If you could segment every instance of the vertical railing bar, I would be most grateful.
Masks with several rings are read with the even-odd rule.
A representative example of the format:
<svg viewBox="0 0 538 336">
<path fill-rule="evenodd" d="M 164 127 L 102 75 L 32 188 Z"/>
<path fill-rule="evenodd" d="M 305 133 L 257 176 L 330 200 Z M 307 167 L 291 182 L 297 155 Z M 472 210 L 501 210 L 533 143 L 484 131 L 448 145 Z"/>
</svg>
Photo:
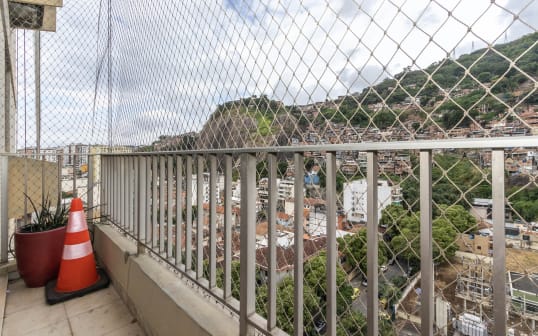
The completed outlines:
<svg viewBox="0 0 538 336">
<path fill-rule="evenodd" d="M 108 170 L 108 189 L 107 210 L 107 214 L 110 221 L 112 221 L 114 216 L 113 213 L 113 205 L 114 201 L 113 199 L 115 183 L 114 175 L 115 169 L 117 169 L 116 165 L 115 167 L 115 162 L 116 158 L 114 157 L 110 157 L 109 159 Z"/>
<path fill-rule="evenodd" d="M 153 249 L 157 247 L 158 237 L 158 228 L 157 230 L 158 222 L 158 215 L 157 217 L 158 209 L 158 190 L 157 186 L 158 178 L 158 162 L 157 164 L 158 156 L 152 156 L 152 234 L 151 245 Z"/>
<path fill-rule="evenodd" d="M 145 237 L 144 244 L 150 242 L 152 237 L 152 210 L 151 212 L 152 206 L 152 184 L 153 176 L 151 167 L 152 165 L 152 160 L 150 156 L 146 156 L 148 157 L 144 157 L 145 164 L 146 168 L 145 167 L 146 175 L 145 182 L 146 186 L 145 188 L 146 192 L 145 198 L 146 202 L 142 205 L 146 208 L 144 224 L 146 233 L 145 232 Z"/>
<path fill-rule="evenodd" d="M 62 199 L 62 168 L 63 164 L 62 163 L 63 159 L 63 155 L 59 154 L 58 153 L 57 157 L 58 181 L 57 185 L 58 191 L 58 196 L 57 194 L 58 199 Z"/>
<path fill-rule="evenodd" d="M 203 277 L 203 241 L 204 237 L 203 235 L 204 229 L 204 211 L 203 207 L 204 193 L 203 186 L 204 188 L 204 163 L 202 154 L 196 157 L 197 168 L 196 172 L 197 174 L 197 205 L 196 228 L 196 279 L 199 279 Z"/>
<path fill-rule="evenodd" d="M 433 261 L 432 238 L 432 154 L 431 150 L 422 150 L 420 153 L 420 243 L 421 291 L 421 336 L 433 335 L 434 311 L 434 284 Z"/>
<path fill-rule="evenodd" d="M 494 306 L 493 304 L 494 336 L 506 335 L 507 329 L 506 281 L 506 258 L 505 235 L 505 174 L 504 149 L 496 149 L 492 151 L 492 194 L 493 200 L 492 209 L 493 231 L 493 272 L 492 276 L 493 298 Z"/>
<path fill-rule="evenodd" d="M 225 169 L 224 175 L 225 175 L 224 217 L 224 287 L 223 294 L 225 300 L 229 300 L 232 294 L 231 291 L 231 269 L 232 247 L 232 174 L 233 176 L 232 169 L 233 160 L 232 155 L 228 154 L 224 155 Z"/>
<path fill-rule="evenodd" d="M 241 201 L 240 260 L 240 317 L 240 335 L 252 335 L 254 332 L 254 328 L 249 322 L 250 316 L 255 313 L 255 245 L 256 239 L 255 235 L 256 217 L 256 159 L 255 155 L 248 153 L 241 154 L 241 169 L 240 173 L 241 183 Z"/>
<path fill-rule="evenodd" d="M 185 266 L 187 271 L 192 271 L 192 236 L 193 220 L 192 207 L 193 185 L 192 176 L 193 172 L 192 161 L 192 156 L 188 155 L 186 158 L 186 222 L 185 245 Z"/>
<path fill-rule="evenodd" d="M 119 157 L 114 157 L 112 160 L 112 167 L 111 176 L 112 180 L 111 182 L 112 186 L 111 197 L 111 205 L 110 210 L 111 218 L 116 224 L 118 219 L 117 215 L 119 211 L 119 205 L 116 198 L 117 192 L 119 188 L 119 172 L 120 166 L 119 161 Z"/>
<path fill-rule="evenodd" d="M 135 209 L 136 209 L 135 205 L 138 185 L 137 181 L 138 171 L 138 161 L 136 156 L 131 156 L 131 161 L 130 165 L 131 169 L 131 177 L 129 180 L 131 187 L 129 195 L 129 227 L 136 238 L 136 232 L 137 226 L 136 224 L 138 213 Z"/>
<path fill-rule="evenodd" d="M 167 257 L 168 259 L 172 258 L 173 254 L 173 201 L 173 189 L 174 184 L 173 173 L 173 156 L 168 154 L 167 161 L 167 171 L 166 175 L 167 189 L 167 232 L 166 236 L 167 244 Z"/>
<path fill-rule="evenodd" d="M 165 188 L 165 182 L 166 178 L 165 173 L 165 156 L 159 156 L 159 246 L 158 250 L 159 254 L 163 255 L 165 251 L 165 243 L 164 245 L 165 237 L 165 203 L 166 199 Z"/>
<path fill-rule="evenodd" d="M 110 220 L 114 222 L 114 201 L 115 185 L 116 181 L 115 176 L 116 171 L 118 168 L 116 164 L 116 159 L 115 157 L 111 157 L 109 163 L 108 167 L 109 167 L 108 171 L 109 175 L 108 184 L 109 184 L 108 199 L 107 207 L 108 211 L 107 214 Z"/>
<path fill-rule="evenodd" d="M 276 253 L 276 229 L 277 189 L 277 158 L 275 153 L 269 153 L 267 157 L 268 163 L 268 172 L 269 182 L 268 189 L 269 193 L 268 206 L 268 265 L 268 296 L 267 309 L 268 313 L 267 320 L 267 329 L 270 331 L 276 327 L 276 293 L 277 283 L 276 268 L 277 264 Z"/>
<path fill-rule="evenodd" d="M 8 178 L 9 157 L 1 155 L 0 158 L 0 195 L 3 195 L 0 198 L 0 212 L 1 214 L 0 219 L 1 223 L 0 234 L 1 239 L 0 250 L 0 262 L 4 263 L 5 262 L 7 263 L 9 257 L 8 253 L 9 247 L 9 232 L 8 223 L 9 219 L 8 210 L 8 192 L 9 176 Z M 61 170 L 59 170 L 59 171 L 61 175 Z"/>
<path fill-rule="evenodd" d="M 87 155 L 87 165 L 88 169 L 87 172 L 88 176 L 87 189 L 87 202 L 88 212 L 89 224 L 93 224 L 95 216 L 95 211 L 94 196 L 93 198 L 94 192 L 93 190 L 94 186 L 94 155 Z"/>
<path fill-rule="evenodd" d="M 122 166 L 122 158 L 118 156 L 117 163 L 117 168 L 115 171 L 115 179 L 116 183 L 114 199 L 115 209 L 115 216 L 116 224 L 120 226 L 121 228 L 121 223 L 122 203 L 120 198 L 121 192 L 123 171 Z"/>
<path fill-rule="evenodd" d="M 125 156 L 124 159 L 124 175 L 123 177 L 124 185 L 122 189 L 122 193 L 120 197 L 123 201 L 124 211 L 123 216 L 122 227 L 129 233 L 130 227 L 129 219 L 130 217 L 129 211 L 130 191 L 130 176 L 131 172 L 130 165 L 130 156 Z"/>
<path fill-rule="evenodd" d="M 114 178 L 114 187 L 113 202 L 113 206 L 112 210 L 114 214 L 114 221 L 115 221 L 118 226 L 119 224 L 120 216 L 119 216 L 121 209 L 119 200 L 118 196 L 120 191 L 120 187 L 121 165 L 121 161 L 120 157 L 117 157 L 115 161 Z"/>
<path fill-rule="evenodd" d="M 139 171 L 141 157 L 137 155 L 138 156 L 133 156 L 133 176 L 132 180 L 133 186 L 133 192 L 131 206 L 131 211 L 133 214 L 133 218 L 132 223 L 133 233 L 138 240 L 139 234 L 138 236 L 139 224 L 138 226 L 139 220 L 138 216 L 139 214 L 138 197 L 136 196 L 140 194 L 140 181 L 139 183 L 140 169 Z"/>
<path fill-rule="evenodd" d="M 294 190 L 294 250 L 295 254 L 294 259 L 294 283 L 295 287 L 294 296 L 294 334 L 298 336 L 302 336 L 304 327 L 303 320 L 304 319 L 303 304 L 304 287 L 303 280 L 304 276 L 303 271 L 303 244 L 303 240 L 304 196 L 304 178 L 304 157 L 303 153 L 294 153 L 294 160 L 295 169 Z"/>
<path fill-rule="evenodd" d="M 147 170 L 146 157 L 140 155 L 138 163 L 139 166 L 138 173 L 139 171 L 137 183 L 139 186 L 138 195 L 137 200 L 138 198 L 137 210 L 138 208 L 138 227 L 137 232 L 138 236 L 138 240 L 140 243 L 145 242 L 146 238 L 146 229 L 145 225 L 147 204 L 148 204 L 147 191 Z"/>
<path fill-rule="evenodd" d="M 126 178 L 125 173 L 126 169 L 125 168 L 125 156 L 121 156 L 120 159 L 120 166 L 121 172 L 119 175 L 119 187 L 120 185 L 118 192 L 118 201 L 120 205 L 119 222 L 120 227 L 124 229 L 125 227 L 125 202 L 126 204 L 125 195 L 125 185 L 127 184 L 125 181 Z"/>
<path fill-rule="evenodd" d="M 78 196 L 77 187 L 77 167 L 78 167 L 77 163 L 76 146 L 75 147 L 75 152 L 73 155 L 72 167 L 73 169 L 73 182 L 72 186 L 73 190 L 72 189 L 73 195 L 73 197 L 77 197 Z"/>
<path fill-rule="evenodd" d="M 336 237 L 336 218 L 337 212 L 336 201 L 337 197 L 336 184 L 336 157 L 334 152 L 328 152 L 326 155 L 326 181 L 330 181 L 326 185 L 327 227 L 326 225 L 327 243 L 327 309 L 326 313 L 327 327 L 327 335 L 332 336 L 336 336 L 337 289 L 336 276 L 337 260 L 338 256 L 337 252 Z"/>
<path fill-rule="evenodd" d="M 123 186 L 120 197 L 122 201 L 123 205 L 123 213 L 122 226 L 128 233 L 129 229 L 129 200 L 130 178 L 130 169 L 129 165 L 130 157 L 126 156 L 122 158 L 124 162 L 123 181 Z"/>
<path fill-rule="evenodd" d="M 103 169 L 101 169 L 101 178 L 102 182 L 101 187 L 101 192 L 102 198 L 101 203 L 101 216 L 106 216 L 107 221 L 110 217 L 110 193 L 112 188 L 110 183 L 111 179 L 111 164 L 112 158 L 103 156 L 100 156 L 101 162 Z"/>
<path fill-rule="evenodd" d="M 101 173 L 101 178 L 104 183 L 102 183 L 102 191 L 101 195 L 104 195 L 104 200 L 101 201 L 103 210 L 104 210 L 100 215 L 106 215 L 106 219 L 110 218 L 110 193 L 112 188 L 110 183 L 111 179 L 111 161 L 112 161 L 110 157 L 101 156 L 101 162 L 105 169 Z"/>
<path fill-rule="evenodd" d="M 128 232 L 133 233 L 133 207 L 132 203 L 134 194 L 133 191 L 134 187 L 133 180 L 133 156 L 128 156 L 126 161 L 127 165 L 126 164 L 127 172 L 126 176 L 127 178 L 126 193 L 124 196 L 127 202 L 127 209 L 126 224 L 125 226 Z"/>
<path fill-rule="evenodd" d="M 127 159 L 125 156 L 121 156 L 121 161 L 120 165 L 121 169 L 120 178 L 120 187 L 118 191 L 117 196 L 121 206 L 121 210 L 119 224 L 121 228 L 126 229 L 127 197 L 125 197 L 126 193 L 127 183 L 127 172 L 126 163 Z"/>
<path fill-rule="evenodd" d="M 106 212 L 105 206 L 106 202 L 106 196 L 104 192 L 106 187 L 106 178 L 105 180 L 106 172 L 106 163 L 103 157 L 99 155 L 99 167 L 100 167 L 99 171 L 100 175 L 98 178 L 100 182 L 99 187 L 98 185 L 99 191 L 99 210 L 100 216 L 102 216 L 107 213 Z M 61 172 L 59 177 L 60 179 L 61 177 Z"/>
<path fill-rule="evenodd" d="M 176 255 L 175 262 L 176 266 L 180 266 L 182 262 L 182 243 L 183 233 L 182 235 L 183 227 L 183 218 L 182 214 L 183 206 L 183 200 L 182 196 L 183 190 L 182 188 L 183 184 L 183 170 L 182 157 L 178 155 L 176 158 Z"/>
<path fill-rule="evenodd" d="M 113 188 L 114 188 L 113 184 L 114 180 L 113 178 L 114 166 L 114 162 L 115 158 L 113 157 L 107 157 L 107 198 L 106 207 L 107 211 L 106 213 L 109 220 L 112 220 L 113 216 L 112 211 L 113 196 L 112 198 L 113 192 Z"/>
<path fill-rule="evenodd" d="M 378 336 L 378 325 L 378 154 L 374 151 L 367 152 L 367 245 L 367 281 L 368 285 L 367 298 L 367 332 L 368 336 Z"/>
<path fill-rule="evenodd" d="M 209 245 L 209 288 L 213 289 L 216 285 L 216 238 L 217 233 L 216 226 L 216 209 L 217 201 L 216 196 L 217 188 L 216 184 L 217 178 L 217 159 L 216 155 L 212 155 L 209 157 L 210 161 L 210 183 L 209 192 L 210 212 L 209 216 L 210 220 Z"/>
<path fill-rule="evenodd" d="M 100 182 L 99 187 L 99 210 L 100 216 L 102 216 L 107 213 L 106 212 L 105 206 L 106 202 L 106 196 L 104 192 L 104 191 L 106 187 L 106 178 L 105 180 L 106 172 L 106 163 L 103 157 L 99 155 L 99 160 L 100 166 L 99 164 L 100 169 L 99 170 L 100 176 L 98 177 Z M 61 172 L 60 174 L 59 178 L 61 178 Z"/>
</svg>

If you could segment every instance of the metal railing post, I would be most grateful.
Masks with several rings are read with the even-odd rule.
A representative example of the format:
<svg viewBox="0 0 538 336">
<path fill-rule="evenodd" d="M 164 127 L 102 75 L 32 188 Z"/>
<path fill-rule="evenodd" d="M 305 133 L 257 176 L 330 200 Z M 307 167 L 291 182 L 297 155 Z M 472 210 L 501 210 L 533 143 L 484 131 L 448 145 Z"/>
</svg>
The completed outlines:
<svg viewBox="0 0 538 336">
<path fill-rule="evenodd" d="M 9 231 L 8 228 L 9 223 L 8 208 L 8 162 L 9 158 L 3 154 L 0 158 L 0 221 L 1 219 L 0 228 L 0 262 L 7 262 L 8 258 Z"/>
<path fill-rule="evenodd" d="M 92 223 L 95 216 L 94 203 L 94 189 L 93 191 L 94 185 L 94 156 L 92 156 L 88 155 L 88 161 L 87 165 L 88 169 L 87 173 L 88 175 L 87 190 L 87 200 L 88 214 L 89 222 Z M 41 189 L 44 190 L 44 188 Z"/>
<path fill-rule="evenodd" d="M 197 166 L 196 173 L 197 171 L 197 205 L 196 228 L 196 279 L 199 279 L 203 277 L 203 262 L 204 254 L 203 256 L 204 222 L 204 216 L 203 201 L 204 195 L 203 191 L 204 183 L 204 178 L 203 173 L 204 165 L 203 156 L 198 154 L 196 162 Z"/>
<path fill-rule="evenodd" d="M 174 243 L 173 234 L 173 188 L 174 184 L 173 173 L 173 156 L 168 155 L 167 160 L 167 172 L 166 176 L 167 192 L 167 232 L 166 236 L 167 246 L 167 251 L 166 255 L 169 259 L 173 257 L 173 241 Z"/>
<path fill-rule="evenodd" d="M 153 248 L 157 246 L 158 236 L 158 232 L 157 228 L 158 222 L 158 182 L 158 161 L 157 163 L 158 157 L 153 155 L 151 159 L 152 161 L 152 230 L 151 247 Z"/>
<path fill-rule="evenodd" d="M 232 295 L 231 276 L 232 241 L 232 201 L 231 203 L 232 195 L 232 163 L 233 165 L 232 155 L 226 154 L 224 157 L 225 167 L 224 176 L 225 174 L 224 218 L 224 285 L 223 296 L 226 301 L 230 299 Z"/>
<path fill-rule="evenodd" d="M 378 336 L 378 318 L 379 314 L 378 309 L 378 154 L 374 151 L 367 152 L 367 281 L 368 285 L 367 300 L 367 332 L 368 336 Z"/>
<path fill-rule="evenodd" d="M 145 165 L 145 198 L 146 202 L 145 206 L 146 208 L 144 224 L 146 233 L 145 234 L 145 238 L 144 243 L 148 244 L 147 243 L 151 241 L 153 232 L 152 229 L 152 182 L 153 178 L 152 165 L 152 159 L 149 155 L 148 157 L 144 157 Z"/>
<path fill-rule="evenodd" d="M 216 196 L 217 186 L 216 188 L 217 172 L 217 159 L 215 155 L 211 155 L 209 158 L 210 166 L 210 180 L 209 193 L 210 211 L 209 216 L 210 222 L 209 229 L 209 288 L 213 289 L 216 285 L 216 240 L 217 236 L 216 223 L 216 205 L 217 201 Z"/>
<path fill-rule="evenodd" d="M 187 271 L 192 271 L 192 229 L 193 225 L 192 202 L 193 187 L 192 183 L 192 156 L 188 155 L 186 158 L 186 222 L 185 245 L 185 266 Z"/>
<path fill-rule="evenodd" d="M 505 235 L 505 193 L 504 186 L 505 182 L 504 173 L 505 168 L 504 157 L 504 149 L 497 149 L 492 151 L 492 188 L 493 206 L 492 210 L 493 230 L 493 270 L 492 278 L 493 298 L 494 306 L 493 304 L 494 336 L 506 335 L 507 329 L 506 283 L 506 258 Z"/>
<path fill-rule="evenodd" d="M 137 182 L 138 186 L 137 205 L 138 212 L 137 223 L 137 233 L 138 247 L 137 252 L 142 253 L 143 249 L 142 244 L 146 239 L 146 228 L 143 226 L 148 224 L 145 223 L 146 217 L 146 211 L 148 206 L 147 187 L 146 180 L 147 182 L 147 172 L 146 157 L 140 156 L 138 160 L 138 171 Z"/>
<path fill-rule="evenodd" d="M 138 200 L 140 192 L 140 187 L 139 178 L 140 172 L 139 170 L 140 166 L 140 162 L 142 159 L 142 157 L 138 155 L 132 158 L 133 167 L 133 171 L 132 180 L 133 185 L 131 198 L 132 198 L 131 204 L 132 218 L 131 225 L 133 233 L 139 242 L 139 232 L 140 226 L 137 224 L 140 222 L 139 215 L 139 207 Z"/>
<path fill-rule="evenodd" d="M 337 197 L 336 184 L 336 157 L 334 152 L 330 152 L 326 154 L 326 182 L 326 191 L 327 221 L 326 227 L 327 243 L 327 264 L 326 269 L 327 275 L 327 307 L 326 311 L 327 329 L 327 335 L 332 336 L 336 336 L 337 298 L 337 285 L 336 278 L 337 260 L 338 256 L 336 240 L 337 212 L 336 201 Z"/>
<path fill-rule="evenodd" d="M 175 262 L 176 266 L 180 266 L 183 260 L 182 257 L 183 219 L 182 211 L 183 209 L 183 183 L 183 170 L 182 157 L 178 155 L 176 158 L 176 251 Z"/>
<path fill-rule="evenodd" d="M 159 244 L 158 253 L 162 255 L 165 253 L 165 203 L 166 199 L 165 188 L 166 175 L 165 158 L 164 156 L 159 156 L 159 199 L 158 197 L 159 203 Z"/>
<path fill-rule="evenodd" d="M 303 280 L 304 276 L 303 269 L 303 258 L 304 211 L 304 157 L 303 153 L 295 153 L 294 156 L 295 171 L 294 188 L 294 269 L 294 285 L 295 289 L 294 294 L 294 334 L 298 336 L 303 336 L 304 321 L 303 303 L 304 287 Z"/>
<path fill-rule="evenodd" d="M 433 263 L 432 240 L 432 151 L 423 149 L 420 153 L 420 242 L 421 286 L 422 291 L 421 296 L 421 336 L 433 335 L 434 311 L 434 282 Z"/>
<path fill-rule="evenodd" d="M 269 166 L 268 165 L 269 183 L 268 188 L 269 192 L 268 209 L 268 274 L 268 305 L 267 310 L 268 314 L 267 319 L 267 329 L 270 331 L 276 327 L 277 320 L 276 309 L 277 281 L 276 270 L 277 264 L 276 253 L 277 245 L 276 247 L 277 238 L 276 234 L 277 202 L 277 161 L 276 154 L 272 153 L 269 153 L 267 158 Z"/>
<path fill-rule="evenodd" d="M 255 155 L 249 153 L 241 154 L 241 219 L 240 242 L 241 247 L 240 260 L 240 299 L 240 309 L 239 313 L 240 319 L 240 335 L 254 335 L 254 329 L 249 322 L 249 317 L 255 313 L 255 244 L 256 208 L 256 159 Z"/>
</svg>

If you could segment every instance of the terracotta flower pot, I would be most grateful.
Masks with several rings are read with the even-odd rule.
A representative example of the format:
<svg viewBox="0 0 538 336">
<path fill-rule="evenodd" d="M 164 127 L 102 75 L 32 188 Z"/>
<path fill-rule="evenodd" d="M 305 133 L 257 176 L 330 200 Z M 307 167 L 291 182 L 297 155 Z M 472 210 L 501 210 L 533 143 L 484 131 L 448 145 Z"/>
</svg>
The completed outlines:
<svg viewBox="0 0 538 336">
<path fill-rule="evenodd" d="M 15 232 L 15 250 L 18 272 L 28 287 L 39 287 L 43 286 L 49 281 L 57 277 L 63 251 L 64 239 L 66 227 L 65 226 L 44 232 L 26 233 Z"/>
</svg>

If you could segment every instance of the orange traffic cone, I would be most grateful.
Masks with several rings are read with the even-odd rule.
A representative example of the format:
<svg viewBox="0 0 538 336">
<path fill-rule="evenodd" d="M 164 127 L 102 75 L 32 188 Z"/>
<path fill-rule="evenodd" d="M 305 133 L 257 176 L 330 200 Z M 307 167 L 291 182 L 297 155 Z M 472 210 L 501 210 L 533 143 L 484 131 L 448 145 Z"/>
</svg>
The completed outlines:
<svg viewBox="0 0 538 336">
<path fill-rule="evenodd" d="M 65 237 L 63 253 L 56 288 L 57 292 L 73 292 L 93 285 L 98 279 L 93 251 L 91 243 L 82 202 L 81 198 L 73 198 L 71 205 Z"/>
<path fill-rule="evenodd" d="M 78 297 L 109 285 L 109 280 L 105 273 L 101 270 L 97 271 L 82 201 L 79 197 L 72 200 L 65 237 L 63 253 L 58 278 L 48 283 L 46 287 L 46 295 L 48 304 L 52 304 L 64 301 L 74 297 Z"/>
</svg>

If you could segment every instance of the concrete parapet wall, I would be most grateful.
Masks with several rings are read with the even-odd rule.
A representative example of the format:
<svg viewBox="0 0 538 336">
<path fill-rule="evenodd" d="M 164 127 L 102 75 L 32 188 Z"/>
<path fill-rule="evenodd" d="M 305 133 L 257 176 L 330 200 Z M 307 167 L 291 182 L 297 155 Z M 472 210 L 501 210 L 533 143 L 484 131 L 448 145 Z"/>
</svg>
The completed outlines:
<svg viewBox="0 0 538 336">
<path fill-rule="evenodd" d="M 95 252 L 100 262 L 106 269 L 112 280 L 113 284 L 129 308 L 137 318 L 139 323 L 148 335 L 239 335 L 239 323 L 225 310 L 208 300 L 188 286 L 174 274 L 161 264 L 145 254 L 136 255 L 136 248 L 135 243 L 129 240 L 110 226 L 104 225 L 96 225 L 94 243 Z"/>
</svg>

